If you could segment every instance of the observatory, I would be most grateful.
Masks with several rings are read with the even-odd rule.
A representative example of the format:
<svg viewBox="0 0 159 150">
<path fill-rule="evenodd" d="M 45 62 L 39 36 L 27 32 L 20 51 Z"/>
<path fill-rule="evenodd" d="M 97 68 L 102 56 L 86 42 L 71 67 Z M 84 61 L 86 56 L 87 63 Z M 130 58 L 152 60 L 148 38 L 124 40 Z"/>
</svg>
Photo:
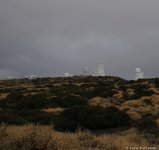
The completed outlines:
<svg viewBox="0 0 159 150">
<path fill-rule="evenodd" d="M 141 70 L 140 68 L 136 68 L 135 71 L 135 80 L 142 79 L 144 78 L 144 74 Z"/>
<path fill-rule="evenodd" d="M 65 77 L 70 77 L 70 74 L 69 73 L 65 73 L 64 76 Z"/>
<path fill-rule="evenodd" d="M 14 78 L 10 76 L 6 78 L 8 79 L 6 80 L 13 80 Z"/>
<path fill-rule="evenodd" d="M 66 74 L 65 72 L 64 77 L 73 77 L 73 74 L 67 73 Z"/>
<path fill-rule="evenodd" d="M 30 80 L 36 79 L 38 78 L 34 75 L 29 75 L 31 76 L 26 76 L 26 78 Z"/>
<path fill-rule="evenodd" d="M 98 76 L 105 76 L 104 65 L 104 63 L 99 63 L 98 66 L 97 70 Z"/>
<path fill-rule="evenodd" d="M 84 67 L 83 70 L 83 74 L 84 76 L 88 76 L 88 67 Z"/>
</svg>

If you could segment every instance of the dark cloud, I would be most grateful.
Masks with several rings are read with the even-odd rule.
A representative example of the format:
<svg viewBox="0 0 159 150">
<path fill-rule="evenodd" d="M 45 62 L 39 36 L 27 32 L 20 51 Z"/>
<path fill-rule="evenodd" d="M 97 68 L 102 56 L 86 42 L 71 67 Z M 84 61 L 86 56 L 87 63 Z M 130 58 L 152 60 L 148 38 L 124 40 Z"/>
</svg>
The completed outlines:
<svg viewBox="0 0 159 150">
<path fill-rule="evenodd" d="M 159 0 L 131 0 L 133 1 L 121 0 L 116 1 L 108 0 L 44 0 L 1 0 L 0 3 L 0 76 L 8 75 L 21 76 L 30 74 L 45 75 L 58 75 L 70 72 L 75 74 L 81 73 L 84 66 L 88 66 L 90 72 L 95 73 L 96 69 L 97 63 L 101 61 L 105 63 L 105 70 L 108 75 L 120 76 L 129 79 L 133 79 L 133 72 L 135 67 L 141 67 L 147 77 L 154 77 L 159 76 L 158 66 L 159 46 L 159 21 L 158 17 L 159 11 L 158 7 L 159 5 Z"/>
</svg>

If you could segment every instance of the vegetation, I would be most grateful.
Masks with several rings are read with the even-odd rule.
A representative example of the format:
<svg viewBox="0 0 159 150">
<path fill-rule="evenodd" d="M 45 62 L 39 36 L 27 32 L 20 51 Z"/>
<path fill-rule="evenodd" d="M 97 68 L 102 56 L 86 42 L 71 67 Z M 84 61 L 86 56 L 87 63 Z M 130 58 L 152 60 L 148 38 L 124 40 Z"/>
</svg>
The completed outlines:
<svg viewBox="0 0 159 150">
<path fill-rule="evenodd" d="M 154 147 L 157 149 L 159 146 L 159 135 L 158 137 L 159 128 L 159 78 L 134 81 L 127 81 L 121 78 L 106 76 L 108 77 L 94 77 L 90 76 L 86 77 L 77 77 L 65 78 L 41 78 L 33 80 L 22 79 L 16 80 L 0 81 L 0 149 L 5 150 L 77 150 L 123 150 L 127 147 Z"/>
<path fill-rule="evenodd" d="M 54 124 L 54 128 L 60 131 L 74 131 L 78 129 L 78 128 L 89 129 L 93 130 L 110 128 L 128 125 L 130 125 L 130 119 L 128 115 L 124 112 L 118 110 L 117 108 L 113 107 L 106 108 L 96 107 L 73 107 L 75 108 L 68 109 L 61 113 L 58 118 Z"/>
<path fill-rule="evenodd" d="M 72 95 L 67 95 L 63 97 L 54 97 L 54 98 L 50 100 L 51 105 L 54 107 L 65 107 L 69 108 L 67 107 L 83 106 L 87 106 L 89 105 L 88 101 L 89 100 L 80 96 Z"/>
<path fill-rule="evenodd" d="M 11 126 L 1 125 L 0 128 L 0 149 L 3 150 L 89 150 L 87 149 L 94 150 L 123 150 L 127 148 L 125 147 L 153 147 L 157 149 L 159 146 L 159 139 L 158 137 L 153 140 L 149 137 L 147 133 L 140 134 L 133 128 L 129 130 L 122 131 L 117 134 L 116 133 L 108 134 L 105 133 L 101 134 L 94 134 L 88 131 L 81 131 L 79 130 L 74 133 L 65 132 L 65 133 L 55 131 L 49 126 L 34 125 L 16 126 Z M 147 137 L 149 138 L 144 138 Z"/>
</svg>

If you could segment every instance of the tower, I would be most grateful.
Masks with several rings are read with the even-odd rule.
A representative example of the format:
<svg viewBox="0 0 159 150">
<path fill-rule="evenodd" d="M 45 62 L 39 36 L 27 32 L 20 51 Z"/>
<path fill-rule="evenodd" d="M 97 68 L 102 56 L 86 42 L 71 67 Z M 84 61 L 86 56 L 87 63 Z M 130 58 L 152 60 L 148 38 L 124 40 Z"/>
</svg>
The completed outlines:
<svg viewBox="0 0 159 150">
<path fill-rule="evenodd" d="M 144 78 L 144 74 L 141 70 L 140 68 L 136 68 L 135 71 L 135 80 L 142 79 Z"/>
<path fill-rule="evenodd" d="M 88 75 L 88 67 L 84 67 L 83 70 L 83 75 L 86 76 Z"/>
<path fill-rule="evenodd" d="M 104 65 L 104 63 L 99 63 L 98 66 L 97 70 L 98 76 L 105 76 Z"/>
</svg>

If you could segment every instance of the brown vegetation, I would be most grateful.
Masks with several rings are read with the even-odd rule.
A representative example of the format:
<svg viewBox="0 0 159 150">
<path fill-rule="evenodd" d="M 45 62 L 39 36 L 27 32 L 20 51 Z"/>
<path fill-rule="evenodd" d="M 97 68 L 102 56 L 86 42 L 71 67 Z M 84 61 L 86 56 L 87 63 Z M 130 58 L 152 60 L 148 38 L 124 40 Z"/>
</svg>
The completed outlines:
<svg viewBox="0 0 159 150">
<path fill-rule="evenodd" d="M 140 114 L 136 112 L 129 111 L 127 112 L 130 117 L 133 121 L 137 121 L 143 118 L 141 116 Z"/>
<path fill-rule="evenodd" d="M 61 108 L 57 107 L 58 108 L 52 108 L 42 109 L 42 111 L 50 113 L 57 114 L 57 115 L 65 110 L 63 109 L 65 108 Z"/>
<path fill-rule="evenodd" d="M 139 124 L 141 130 L 150 128 L 156 132 L 157 131 L 155 124 L 159 125 L 159 78 L 134 81 L 127 81 L 123 79 L 115 77 L 94 77 L 90 76 L 86 77 L 75 76 L 77 77 L 65 78 L 41 78 L 33 80 L 21 79 L 16 80 L 0 81 L 0 123 L 10 124 L 10 126 L 1 125 L 0 130 L 0 149 L 5 150 L 11 149 L 16 150 L 41 150 L 46 149 L 63 150 L 89 150 L 93 149 L 112 150 L 125 150 L 127 145 L 129 147 L 150 146 L 159 146 L 159 138 L 151 136 L 147 133 L 138 133 L 137 129 Z M 57 132 L 51 128 L 54 123 L 54 128 L 60 125 L 62 129 L 66 124 L 66 129 L 76 126 L 75 131 L 79 126 L 79 120 L 81 123 L 81 128 L 95 130 L 102 129 L 107 130 L 113 126 L 117 128 L 116 132 L 109 134 L 105 131 L 101 135 L 86 131 L 78 131 L 74 133 L 65 132 Z M 131 127 L 135 127 L 130 130 L 122 132 L 119 132 L 124 125 Z M 31 125 L 24 125 L 29 123 L 42 124 L 37 126 Z M 110 106 L 115 108 L 109 112 L 106 111 Z M 148 119 L 153 120 L 151 121 L 144 122 Z M 129 121 L 131 124 L 124 124 Z M 123 118 L 123 114 L 128 117 Z M 82 128 L 85 124 L 87 128 Z M 76 106 L 80 107 L 78 111 Z M 16 124 L 21 126 L 12 126 Z M 104 121 L 105 125 L 101 126 Z"/>
<path fill-rule="evenodd" d="M 95 97 L 89 100 L 90 107 L 91 106 L 95 106 L 108 107 L 113 106 L 112 103 L 105 99 L 101 97 Z"/>
<path fill-rule="evenodd" d="M 12 150 L 36 150 L 34 149 L 43 150 L 123 150 L 127 148 L 125 147 L 154 147 L 159 148 L 159 139 L 157 138 L 152 141 L 151 140 L 153 139 L 146 138 L 146 133 L 139 134 L 137 130 L 133 128 L 125 131 L 123 131 L 117 134 L 113 133 L 111 134 L 105 133 L 99 135 L 99 134 L 92 133 L 89 131 L 82 131 L 78 130 L 78 131 L 74 133 L 64 132 L 66 133 L 54 131 L 51 126 L 42 126 L 38 125 L 36 126 L 32 125 L 18 126 L 11 126 L 1 125 L 0 128 L 0 149 L 5 150 L 9 149 Z"/>
</svg>

